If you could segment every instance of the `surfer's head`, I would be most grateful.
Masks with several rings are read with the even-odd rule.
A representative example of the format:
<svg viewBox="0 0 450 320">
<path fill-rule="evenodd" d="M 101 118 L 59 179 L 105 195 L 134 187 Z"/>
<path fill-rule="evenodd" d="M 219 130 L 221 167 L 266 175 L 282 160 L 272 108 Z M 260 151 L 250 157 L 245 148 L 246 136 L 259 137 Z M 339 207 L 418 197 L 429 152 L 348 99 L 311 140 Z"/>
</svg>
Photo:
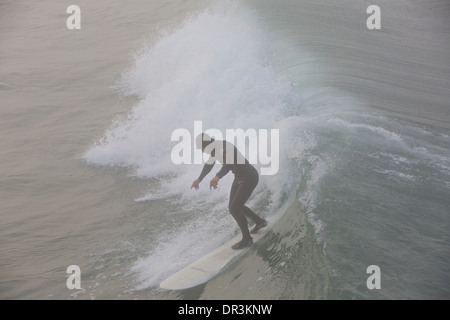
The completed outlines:
<svg viewBox="0 0 450 320">
<path fill-rule="evenodd" d="M 196 138 L 196 148 L 202 150 L 202 152 L 204 152 L 206 147 L 214 141 L 216 140 L 205 133 L 201 133 L 203 134 L 199 134 Z"/>
</svg>

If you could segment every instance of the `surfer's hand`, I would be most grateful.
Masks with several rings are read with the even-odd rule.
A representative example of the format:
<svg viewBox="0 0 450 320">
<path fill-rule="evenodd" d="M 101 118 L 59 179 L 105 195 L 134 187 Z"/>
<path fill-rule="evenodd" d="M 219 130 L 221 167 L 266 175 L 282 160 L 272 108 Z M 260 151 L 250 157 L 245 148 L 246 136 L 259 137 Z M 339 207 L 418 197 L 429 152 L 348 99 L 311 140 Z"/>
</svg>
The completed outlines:
<svg viewBox="0 0 450 320">
<path fill-rule="evenodd" d="M 217 189 L 217 186 L 220 178 L 217 176 L 215 176 L 210 182 L 210 189 L 212 188 Z"/>
<path fill-rule="evenodd" d="M 191 186 L 191 189 L 194 188 L 197 190 L 199 189 L 199 185 L 201 181 L 199 179 L 195 179 L 197 180 L 194 180 Z"/>
</svg>

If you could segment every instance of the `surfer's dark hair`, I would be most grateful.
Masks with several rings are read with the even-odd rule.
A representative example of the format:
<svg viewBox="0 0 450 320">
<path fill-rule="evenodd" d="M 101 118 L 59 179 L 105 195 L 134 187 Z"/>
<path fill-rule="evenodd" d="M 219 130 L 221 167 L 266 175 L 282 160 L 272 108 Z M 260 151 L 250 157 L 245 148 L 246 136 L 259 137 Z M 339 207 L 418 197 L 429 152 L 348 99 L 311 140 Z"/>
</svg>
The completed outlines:
<svg viewBox="0 0 450 320">
<path fill-rule="evenodd" d="M 198 135 L 196 139 L 196 146 L 199 150 L 200 148 L 203 150 L 210 144 L 216 140 L 205 133 L 201 133 L 203 134 Z"/>
</svg>

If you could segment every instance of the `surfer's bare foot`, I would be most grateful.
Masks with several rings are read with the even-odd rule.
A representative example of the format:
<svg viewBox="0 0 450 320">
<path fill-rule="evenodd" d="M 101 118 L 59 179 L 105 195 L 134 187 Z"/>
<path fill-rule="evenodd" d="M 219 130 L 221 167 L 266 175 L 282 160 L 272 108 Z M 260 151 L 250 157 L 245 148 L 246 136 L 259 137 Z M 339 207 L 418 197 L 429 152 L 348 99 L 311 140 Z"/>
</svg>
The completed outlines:
<svg viewBox="0 0 450 320">
<path fill-rule="evenodd" d="M 255 234 L 261 229 L 267 226 L 268 224 L 267 220 L 264 219 L 262 222 L 256 224 L 252 230 L 250 232 L 251 234 Z"/>
<path fill-rule="evenodd" d="M 232 246 L 232 250 L 233 249 L 237 250 L 245 248 L 253 244 L 253 240 L 251 238 L 248 240 L 244 240 L 244 239 L 237 243 Z"/>
</svg>

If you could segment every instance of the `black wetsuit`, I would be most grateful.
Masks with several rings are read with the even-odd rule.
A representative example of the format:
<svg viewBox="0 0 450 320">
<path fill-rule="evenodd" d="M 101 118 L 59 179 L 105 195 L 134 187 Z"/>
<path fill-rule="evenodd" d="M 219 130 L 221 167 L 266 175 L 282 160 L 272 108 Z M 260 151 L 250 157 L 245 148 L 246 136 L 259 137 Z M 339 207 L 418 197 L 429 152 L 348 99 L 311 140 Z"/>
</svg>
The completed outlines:
<svg viewBox="0 0 450 320">
<path fill-rule="evenodd" d="M 242 233 L 244 242 L 251 240 L 246 217 L 250 218 L 256 224 L 260 224 L 266 221 L 257 215 L 249 208 L 245 204 L 251 195 L 257 185 L 259 180 L 259 176 L 257 171 L 237 149 L 233 144 L 225 141 L 213 141 L 216 145 L 211 153 L 212 158 L 205 164 L 199 178 L 200 182 L 212 169 L 216 160 L 219 160 L 223 165 L 221 170 L 215 175 L 221 178 L 227 174 L 231 170 L 235 176 L 231 189 L 229 203 L 229 211 L 236 221 Z M 233 150 L 233 157 L 229 156 L 227 160 L 227 151 Z"/>
</svg>

